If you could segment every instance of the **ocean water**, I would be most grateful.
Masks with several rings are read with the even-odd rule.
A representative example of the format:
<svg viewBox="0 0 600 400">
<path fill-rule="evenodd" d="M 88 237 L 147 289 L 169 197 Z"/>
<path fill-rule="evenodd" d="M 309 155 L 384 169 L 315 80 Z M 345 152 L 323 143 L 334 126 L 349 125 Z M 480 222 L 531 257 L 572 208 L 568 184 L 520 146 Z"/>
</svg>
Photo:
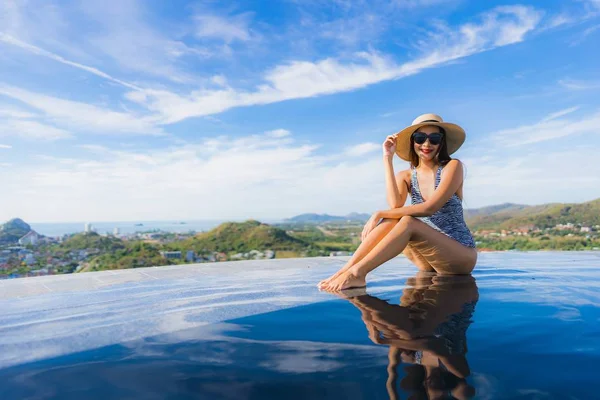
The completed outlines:
<svg viewBox="0 0 600 400">
<path fill-rule="evenodd" d="M 129 234 L 137 232 L 145 232 L 154 230 L 158 230 L 175 233 L 183 233 L 191 231 L 200 232 L 209 230 L 224 222 L 230 222 L 235 220 L 183 220 L 181 221 L 140 221 L 90 222 L 94 230 L 100 234 L 108 233 L 113 234 L 114 228 L 118 228 L 121 234 Z M 51 237 L 83 232 L 85 228 L 85 222 L 68 222 L 64 223 L 29 223 L 32 229 L 43 235 Z M 280 220 L 261 220 L 260 221 L 266 223 L 276 223 Z"/>
<path fill-rule="evenodd" d="M 600 254 L 592 252 L 482 253 L 473 276 L 447 277 L 418 273 L 404 257 L 393 259 L 370 274 L 367 289 L 336 295 L 317 291 L 314 283 L 334 272 L 345 260 L 325 258 L 224 263 L 192 269 L 145 269 L 145 282 L 129 282 L 100 289 L 76 289 L 60 292 L 52 279 L 35 281 L 52 290 L 46 294 L 0 298 L 0 399 L 93 399 L 118 398 L 163 399 L 582 399 L 600 399 L 596 381 L 600 359 Z M 104 280 L 108 275 L 96 274 L 94 279 Z"/>
</svg>

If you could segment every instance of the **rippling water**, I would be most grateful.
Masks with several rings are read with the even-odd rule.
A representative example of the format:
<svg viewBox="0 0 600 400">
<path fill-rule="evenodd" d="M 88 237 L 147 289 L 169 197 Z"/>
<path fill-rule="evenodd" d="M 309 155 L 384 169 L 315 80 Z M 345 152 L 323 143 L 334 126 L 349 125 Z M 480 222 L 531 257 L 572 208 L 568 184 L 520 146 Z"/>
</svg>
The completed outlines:
<svg viewBox="0 0 600 400">
<path fill-rule="evenodd" d="M 423 399 L 427 398 L 536 399 L 591 399 L 599 397 L 595 384 L 600 363 L 599 253 L 539 253 L 482 253 L 473 277 L 443 277 L 419 273 L 403 258 L 394 259 L 374 272 L 366 290 L 351 291 L 342 297 L 318 292 L 313 284 L 340 267 L 341 260 L 309 259 L 275 263 L 240 263 L 225 275 L 220 265 L 183 276 L 122 284 L 102 289 L 8 298 L 0 301 L 0 367 L 0 399 L 45 398 L 100 398 L 305 399 Z"/>
</svg>

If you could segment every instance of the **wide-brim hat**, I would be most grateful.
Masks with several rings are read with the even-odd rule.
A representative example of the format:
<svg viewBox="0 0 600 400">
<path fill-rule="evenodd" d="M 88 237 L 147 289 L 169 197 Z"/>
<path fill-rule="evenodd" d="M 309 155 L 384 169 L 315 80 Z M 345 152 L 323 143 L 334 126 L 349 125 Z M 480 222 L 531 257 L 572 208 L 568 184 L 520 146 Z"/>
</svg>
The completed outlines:
<svg viewBox="0 0 600 400">
<path fill-rule="evenodd" d="M 411 124 L 394 135 L 396 138 L 396 154 L 402 159 L 406 161 L 410 161 L 410 139 L 412 134 L 418 129 L 423 126 L 430 125 L 438 126 L 444 129 L 447 149 L 449 155 L 457 151 L 465 141 L 466 134 L 463 128 L 456 124 L 452 123 L 444 122 L 441 116 L 430 113 L 419 115 Z"/>
</svg>

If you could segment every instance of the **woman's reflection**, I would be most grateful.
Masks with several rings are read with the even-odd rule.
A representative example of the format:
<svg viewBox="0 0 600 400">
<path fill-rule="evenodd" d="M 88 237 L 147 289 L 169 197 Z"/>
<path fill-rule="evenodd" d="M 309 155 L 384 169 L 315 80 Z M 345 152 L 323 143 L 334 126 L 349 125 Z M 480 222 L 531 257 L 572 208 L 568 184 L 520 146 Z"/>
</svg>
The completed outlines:
<svg viewBox="0 0 600 400">
<path fill-rule="evenodd" d="M 466 358 L 466 331 L 470 323 L 478 297 L 478 290 L 474 278 L 469 275 L 435 275 L 420 271 L 416 276 L 407 281 L 408 287 L 403 291 L 399 305 L 392 305 L 385 301 L 369 295 L 361 295 L 349 299 L 361 312 L 371 340 L 377 344 L 390 345 L 387 388 L 391 399 L 397 399 L 396 383 L 397 377 L 397 365 L 401 362 L 411 364 L 404 368 L 406 373 L 399 386 L 412 394 L 411 399 L 439 399 L 448 398 L 467 399 L 474 396 L 474 388 L 467 384 L 465 378 L 471 373 Z"/>
</svg>

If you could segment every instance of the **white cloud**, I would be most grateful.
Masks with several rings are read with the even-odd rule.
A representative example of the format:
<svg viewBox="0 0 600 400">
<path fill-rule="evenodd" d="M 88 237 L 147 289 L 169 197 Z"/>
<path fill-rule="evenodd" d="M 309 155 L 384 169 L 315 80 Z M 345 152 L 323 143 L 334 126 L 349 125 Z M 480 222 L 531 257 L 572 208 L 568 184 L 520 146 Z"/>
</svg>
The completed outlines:
<svg viewBox="0 0 600 400">
<path fill-rule="evenodd" d="M 0 148 L 5 149 L 10 149 L 13 147 L 10 145 L 0 144 Z"/>
<path fill-rule="evenodd" d="M 5 118 L 23 119 L 34 118 L 38 115 L 12 107 L 4 107 L 0 106 L 0 117 Z"/>
<path fill-rule="evenodd" d="M 252 38 L 248 27 L 251 14 L 247 13 L 225 17 L 207 14 L 194 16 L 195 25 L 195 33 L 196 37 L 201 38 L 219 39 L 226 43 L 230 43 L 234 41 L 248 41 Z"/>
<path fill-rule="evenodd" d="M 0 32 L 10 37 L 18 38 L 26 42 L 34 42 L 40 45 L 48 46 L 70 56 L 85 57 L 85 53 L 72 46 L 73 38 L 72 24 L 68 23 L 70 19 L 63 14 L 65 8 L 46 0 L 3 0 L 0 4 Z"/>
<path fill-rule="evenodd" d="M 191 55 L 203 57 L 210 56 L 210 52 L 202 48 L 192 48 L 176 38 L 183 33 L 181 27 L 162 32 L 158 31 L 147 19 L 146 3 L 135 0 L 125 0 L 113 3 L 107 9 L 106 2 L 97 0 L 89 0 L 79 4 L 86 17 L 93 21 L 97 26 L 93 34 L 86 38 L 91 47 L 112 58 L 118 65 L 127 70 L 139 72 L 152 76 L 164 78 L 179 83 L 192 82 L 196 79 L 189 73 L 184 71 L 179 63 L 182 56 Z"/>
<path fill-rule="evenodd" d="M 593 157 L 581 155 L 589 153 L 589 147 L 585 145 L 572 145 L 566 150 L 542 151 L 528 152 L 524 154 L 511 154 L 511 152 L 499 152 L 494 155 L 459 157 L 467 166 L 467 175 L 465 179 L 464 208 L 471 208 L 507 202 L 532 205 L 556 202 L 584 202 L 600 197 L 598 190 L 600 186 L 600 165 Z M 577 165 L 577 173 L 572 169 Z M 472 153 L 477 154 L 477 150 L 473 149 Z"/>
<path fill-rule="evenodd" d="M 449 0 L 395 0 L 394 5 L 401 8 L 417 8 L 428 7 L 445 3 L 452 2 Z"/>
<path fill-rule="evenodd" d="M 56 61 L 88 72 L 108 80 L 122 85 L 131 89 L 140 90 L 137 86 L 115 78 L 95 68 L 68 60 L 58 55 L 24 42 L 13 37 L 0 32 L 0 42 L 18 47 L 34 54 L 50 58 Z"/>
<path fill-rule="evenodd" d="M 567 24 L 569 24 L 575 22 L 576 20 L 575 18 L 567 14 L 562 13 L 551 17 L 550 18 L 544 25 L 541 29 L 550 29 Z"/>
<path fill-rule="evenodd" d="M 549 115 L 537 123 L 517 127 L 493 133 L 481 142 L 468 144 L 461 148 L 459 158 L 466 164 L 464 207 L 469 208 L 506 202 L 526 204 L 545 204 L 555 202 L 567 202 L 572 203 L 588 201 L 600 197 L 600 165 L 594 157 L 594 150 L 600 146 L 600 137 L 596 136 L 597 127 L 600 122 L 600 112 L 593 112 L 586 115 L 574 115 L 569 118 L 563 117 L 576 112 L 572 107 Z M 564 137 L 577 135 L 586 140 L 568 140 Z M 563 138 L 557 147 L 555 138 Z M 497 146 L 494 141 L 502 146 Z"/>
<path fill-rule="evenodd" d="M 585 90 L 596 89 L 600 88 L 600 81 L 584 80 L 576 80 L 566 78 L 568 79 L 562 79 L 558 81 L 559 85 L 560 85 L 567 89 L 572 90 Z"/>
<path fill-rule="evenodd" d="M 552 120 L 553 120 L 562 116 L 567 115 L 578 110 L 580 108 L 576 106 L 577 107 L 572 107 L 553 113 L 552 113 L 541 120 L 541 122 L 546 122 Z"/>
<path fill-rule="evenodd" d="M 491 134 L 489 137 L 497 143 L 506 147 L 511 147 L 520 146 L 542 142 L 573 135 L 589 134 L 596 135 L 597 128 L 600 124 L 600 111 L 582 118 L 572 119 L 559 118 L 577 110 L 577 106 L 568 109 L 553 113 L 536 123 L 524 125 L 514 128 L 498 131 Z"/>
<path fill-rule="evenodd" d="M 324 38 L 335 40 L 347 46 L 352 46 L 364 42 L 376 39 L 388 29 L 389 22 L 385 15 L 369 12 L 362 12 L 354 17 L 344 17 L 331 21 L 315 21 L 313 25 L 314 29 Z"/>
<path fill-rule="evenodd" d="M 86 145 L 87 151 L 82 158 L 38 157 L 36 166 L 24 165 L 12 175 L 0 175 L 0 186 L 7 188 L 0 217 L 8 219 L 16 214 L 30 220 L 97 220 L 166 219 L 249 218 L 283 218 L 302 212 L 318 211 L 343 214 L 353 211 L 364 211 L 384 207 L 383 168 L 378 157 L 348 160 L 341 156 L 341 162 L 331 162 L 329 158 L 316 155 L 319 144 L 296 144 L 291 136 L 271 137 L 267 133 L 237 138 L 219 136 L 206 139 L 198 143 L 148 151 L 133 151 L 111 150 L 101 147 Z M 44 208 L 39 207 L 38 198 L 44 198 Z M 356 192 L 365 193 L 347 201 Z M 116 196 L 119 200 L 119 207 L 113 207 Z M 22 196 L 27 192 L 37 196 Z"/>
<path fill-rule="evenodd" d="M 113 4 L 107 8 L 105 2 L 94 0 L 71 4 L 58 5 L 36 0 L 21 2 L 11 0 L 0 4 L 0 42 L 80 69 L 127 86 L 132 84 L 115 78 L 97 68 L 88 66 L 83 62 L 68 60 L 64 55 L 91 62 L 107 64 L 106 55 L 126 71 L 142 72 L 146 75 L 164 78 L 178 83 L 196 81 L 194 77 L 180 68 L 180 59 L 187 55 L 203 58 L 213 56 L 212 52 L 202 47 L 190 47 L 176 37 L 182 35 L 181 29 L 159 32 L 147 19 L 146 3 L 135 0 L 124 0 Z M 93 29 L 82 29 L 82 25 Z"/>
<path fill-rule="evenodd" d="M 7 120 L 5 121 L 0 121 L 0 136 L 9 137 L 18 137 L 31 140 L 44 140 L 48 141 L 69 138 L 73 135 L 68 131 L 51 126 L 34 121 L 26 120 Z"/>
<path fill-rule="evenodd" d="M 264 74 L 264 82 L 251 91 L 236 90 L 225 85 L 227 81 L 224 76 L 219 76 L 216 83 L 223 87 L 216 89 L 199 89 L 187 94 L 178 94 L 165 89 L 144 89 L 114 77 L 96 68 L 74 62 L 40 48 L 6 35 L 0 37 L 6 42 L 31 52 L 86 71 L 135 90 L 124 95 L 128 100 L 141 104 L 156 114 L 162 123 L 174 123 L 190 117 L 213 115 L 234 107 L 265 104 L 291 99 L 303 98 L 358 89 L 382 81 L 400 78 L 418 73 L 424 69 L 439 66 L 482 51 L 522 41 L 525 35 L 535 27 L 542 14 L 531 7 L 517 6 L 503 6 L 482 14 L 480 23 L 467 23 L 455 29 L 439 24 L 427 37 L 417 43 L 424 55 L 415 59 L 399 65 L 388 56 L 375 51 L 359 52 L 350 58 L 328 58 L 318 61 L 292 61 L 278 65 Z M 136 45 L 136 49 L 123 50 L 119 52 L 138 61 L 144 58 L 137 55 L 137 49 L 145 47 Z M 126 14 L 119 9 L 104 17 L 107 21 L 112 15 L 117 22 Z M 115 37 L 109 41 L 113 44 L 127 42 L 122 37 Z M 235 36 L 230 32 L 228 39 L 247 37 L 238 32 Z M 131 2 L 123 6 L 124 10 L 135 9 Z M 138 22 L 126 20 L 131 24 L 137 27 Z M 214 28 L 213 33 L 225 33 Z"/>
<path fill-rule="evenodd" d="M 22 94 L 19 99 L 42 110 L 62 123 L 79 126 L 90 126 L 90 116 L 97 122 L 92 128 L 143 133 L 157 133 L 156 123 L 171 124 L 192 117 L 214 115 L 234 107 L 268 104 L 285 100 L 311 97 L 353 90 L 383 81 L 400 78 L 419 73 L 424 69 L 443 65 L 482 51 L 522 41 L 525 35 L 535 28 L 541 16 L 540 12 L 530 7 L 520 6 L 502 6 L 482 14 L 479 23 L 468 23 L 453 29 L 439 23 L 425 38 L 416 43 L 423 55 L 399 65 L 387 55 L 371 50 L 356 53 L 350 57 L 328 58 L 317 61 L 290 61 L 281 64 L 264 73 L 263 82 L 253 90 L 240 90 L 227 86 L 227 78 L 222 75 L 213 76 L 212 82 L 221 87 L 217 89 L 198 89 L 186 94 L 177 93 L 165 88 L 143 88 L 112 76 L 94 67 L 68 60 L 63 57 L 5 34 L 0 36 L 0 40 L 30 52 L 82 70 L 132 89 L 124 95 L 126 99 L 146 107 L 154 115 L 150 117 L 140 117 L 108 110 L 101 110 L 95 106 L 55 99 L 65 105 L 75 105 L 80 112 L 66 114 L 57 107 L 52 107 L 46 100 L 32 102 L 31 92 L 26 100 Z M 141 38 L 154 36 L 139 16 L 138 4 L 130 0 L 109 13 L 92 12 L 102 10 L 104 5 L 98 2 L 86 3 L 84 9 L 91 15 L 97 15 L 109 28 L 110 35 L 91 42 L 107 41 L 100 47 L 122 61 L 128 58 L 142 70 L 154 69 L 176 76 L 170 68 L 162 69 L 145 60 L 138 52 L 148 48 L 162 49 L 153 38 L 141 43 L 124 40 L 124 32 L 115 32 L 117 26 L 126 26 L 137 34 L 132 37 Z M 226 40 L 246 40 L 249 36 L 247 25 L 248 16 L 244 14 L 225 20 L 212 16 L 204 21 L 202 36 L 221 35 Z M 105 118 L 97 118 L 101 113 Z"/>
<path fill-rule="evenodd" d="M 288 136 L 292 133 L 291 132 L 287 130 L 283 129 L 278 129 L 266 132 L 265 133 L 266 135 L 272 137 L 278 138 Z"/>
<path fill-rule="evenodd" d="M 600 24 L 598 24 L 587 28 L 582 32 L 577 35 L 577 38 L 570 43 L 570 46 L 574 46 L 578 45 L 582 43 L 586 40 L 588 36 L 600 29 Z"/>
<path fill-rule="evenodd" d="M 146 151 L 131 151 L 117 150 L 93 144 L 80 145 L 86 154 L 70 158 L 47 156 L 37 158 L 35 166 L 25 164 L 10 174 L 0 174 L 0 186 L 6 188 L 0 220 L 18 215 L 29 220 L 64 221 L 95 220 L 99 221 L 143 219 L 206 219 L 285 218 L 305 212 L 323 212 L 340 215 L 355 211 L 368 212 L 386 208 L 384 172 L 381 160 L 366 150 L 380 148 L 374 143 L 365 143 L 344 149 L 332 148 L 327 156 L 319 156 L 316 152 L 322 147 L 319 143 L 297 144 L 291 133 L 281 135 L 267 132 L 239 137 L 217 136 L 204 139 L 199 142 Z M 516 148 L 506 150 L 486 144 L 477 148 L 472 145 L 460 150 L 459 158 L 467 165 L 464 207 L 469 208 L 505 202 L 532 204 L 587 201 L 600 188 L 600 164 L 592 157 L 583 157 L 595 144 L 574 142 L 563 150 Z M 542 124 L 557 123 L 567 126 L 564 116 L 576 113 L 568 109 L 549 115 Z M 578 119 L 592 126 L 598 126 L 593 121 L 600 116 L 592 114 Z M 523 126 L 512 130 L 522 131 L 514 137 L 523 138 Z M 44 209 L 39 208 L 38 198 L 44 198 Z M 400 170 L 408 166 L 396 159 Z M 119 200 L 119 207 L 113 207 L 116 195 Z M 573 165 L 577 161 L 577 173 L 573 174 Z"/>
<path fill-rule="evenodd" d="M 594 8 L 599 9 L 600 9 L 600 0 L 579 0 L 586 4 Z"/>
<path fill-rule="evenodd" d="M 400 78 L 419 73 L 424 69 L 439 66 L 473 54 L 494 48 L 522 41 L 527 33 L 533 30 L 541 17 L 541 13 L 530 7 L 518 6 L 497 8 L 482 15 L 482 22 L 478 24 L 469 23 L 454 29 L 439 25 L 439 31 L 418 43 L 423 52 L 423 56 L 399 65 L 388 56 L 373 51 L 356 53 L 351 59 L 343 59 L 327 58 L 316 62 L 304 61 L 293 61 L 279 65 L 264 74 L 264 82 L 253 91 L 240 91 L 229 87 L 215 90 L 198 90 L 186 95 L 181 95 L 165 90 L 146 89 L 144 95 L 129 93 L 128 98 L 146 106 L 151 110 L 161 115 L 166 123 L 174 123 L 190 117 L 203 116 L 219 113 L 234 107 L 273 103 L 284 100 L 310 97 L 353 90 L 383 81 Z"/>
<path fill-rule="evenodd" d="M 78 145 L 77 147 L 90 151 L 98 153 L 110 153 L 110 151 L 107 147 L 99 145 L 90 144 L 87 144 L 83 145 Z"/>
<path fill-rule="evenodd" d="M 0 84 L 0 94 L 22 102 L 44 113 L 47 118 L 57 124 L 87 132 L 96 132 L 106 134 L 116 134 L 127 133 L 149 135 L 162 135 L 162 130 L 155 126 L 155 120 L 149 117 L 138 116 L 128 113 L 109 110 L 85 103 L 61 99 L 24 90 L 16 87 Z"/>
<path fill-rule="evenodd" d="M 381 145 L 374 143 L 369 142 L 365 143 L 359 144 L 349 147 L 345 149 L 345 154 L 349 156 L 361 156 L 368 153 L 381 149 Z"/>
</svg>

